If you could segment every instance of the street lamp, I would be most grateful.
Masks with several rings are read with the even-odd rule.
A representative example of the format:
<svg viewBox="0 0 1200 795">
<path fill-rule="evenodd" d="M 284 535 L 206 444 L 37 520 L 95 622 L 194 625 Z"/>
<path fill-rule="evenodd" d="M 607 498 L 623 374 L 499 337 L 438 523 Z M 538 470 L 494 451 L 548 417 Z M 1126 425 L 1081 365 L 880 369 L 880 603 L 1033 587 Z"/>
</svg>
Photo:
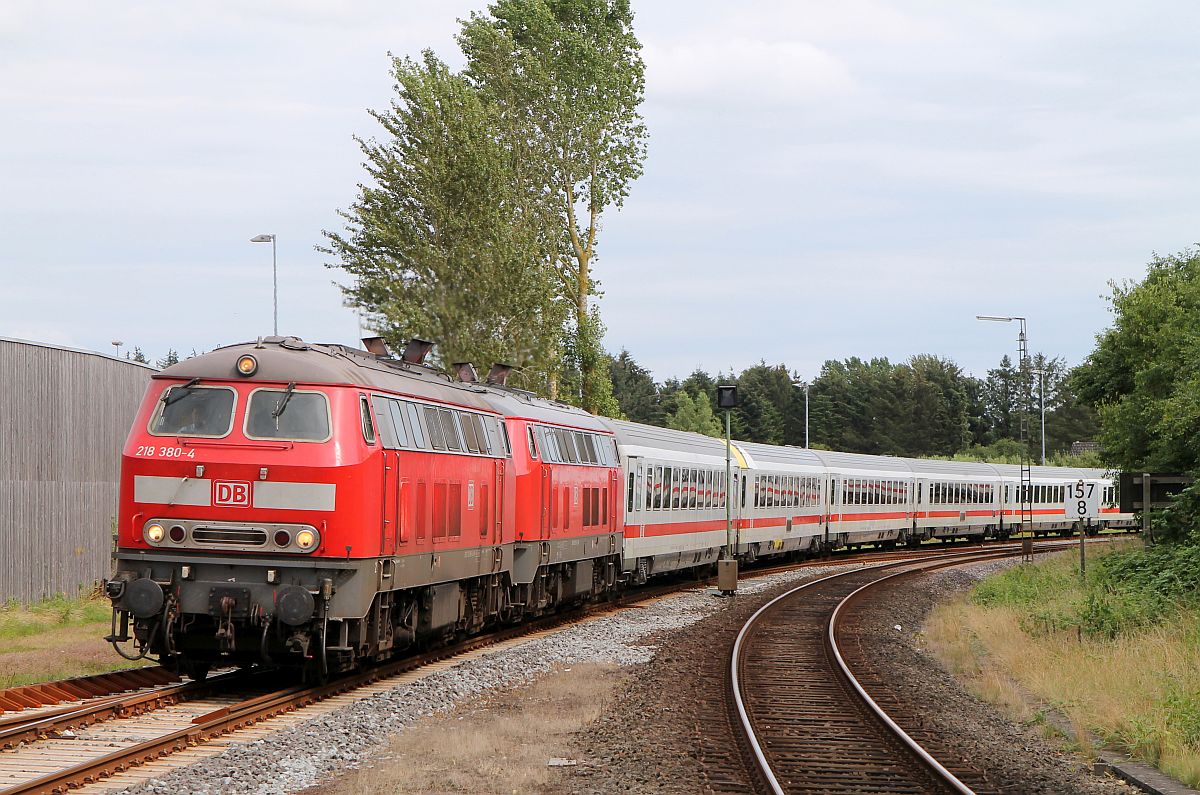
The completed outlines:
<svg viewBox="0 0 1200 795">
<path fill-rule="evenodd" d="M 276 239 L 276 234 L 260 234 L 250 239 L 250 242 L 257 243 L 269 242 L 272 244 L 273 290 L 274 326 L 274 335 L 278 337 L 278 301 L 277 278 Z"/>
<path fill-rule="evenodd" d="M 1030 392 L 1031 387 L 1027 374 L 1028 346 L 1026 318 L 1017 316 L 976 315 L 977 320 L 985 321 L 1006 322 L 1018 321 L 1020 328 L 1018 340 L 1019 366 L 1024 395 L 1024 399 L 1020 414 L 1020 429 L 1022 453 L 1020 502 L 1021 506 L 1021 517 L 1020 528 L 1022 532 L 1032 528 L 1032 496 L 1031 465 L 1025 462 L 1032 461 L 1028 446 L 1028 428 L 1031 397 Z"/>
<path fill-rule="evenodd" d="M 1044 369 L 1035 369 L 1030 372 L 1040 377 L 1039 394 L 1041 422 L 1041 462 L 1042 466 L 1046 466 L 1046 442 L 1045 419 L 1045 377 L 1048 372 Z"/>
<path fill-rule="evenodd" d="M 799 388 L 803 387 L 805 400 L 805 444 L 804 446 L 807 450 L 810 446 L 809 441 L 809 392 L 810 384 L 804 380 L 797 382 L 792 382 L 793 386 Z"/>
<path fill-rule="evenodd" d="M 116 351 L 114 356 L 119 359 L 119 354 L 120 348 L 123 344 L 123 341 L 118 340 L 114 340 L 110 342 L 114 347 Z"/>
<path fill-rule="evenodd" d="M 731 428 L 730 419 L 732 409 L 737 408 L 739 403 L 736 385 L 718 385 L 717 390 L 717 398 L 718 408 L 725 411 L 726 475 L 725 483 L 726 533 L 726 545 L 724 558 L 718 561 L 718 587 L 722 594 L 728 595 L 737 591 L 737 561 L 734 555 L 732 512 L 732 504 L 738 493 L 733 487 L 731 459 Z"/>
</svg>

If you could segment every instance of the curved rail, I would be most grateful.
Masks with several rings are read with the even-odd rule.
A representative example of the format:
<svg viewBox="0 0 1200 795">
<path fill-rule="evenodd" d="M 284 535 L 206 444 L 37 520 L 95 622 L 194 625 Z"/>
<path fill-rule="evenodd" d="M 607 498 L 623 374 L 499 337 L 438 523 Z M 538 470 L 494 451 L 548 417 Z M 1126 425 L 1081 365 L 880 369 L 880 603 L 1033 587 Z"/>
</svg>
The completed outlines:
<svg viewBox="0 0 1200 795">
<path fill-rule="evenodd" d="M 844 608 L 861 593 L 891 579 L 913 573 L 912 571 L 901 571 L 883 577 L 863 585 L 841 600 L 830 616 L 826 638 L 827 645 L 844 678 L 857 694 L 861 700 L 888 729 L 892 735 L 898 739 L 949 787 L 961 795 L 975 795 L 974 791 L 947 769 L 890 717 L 869 694 L 854 675 L 843 657 L 836 638 L 837 626 Z M 933 569 L 952 564 L 943 564 L 927 567 Z M 918 571 L 925 571 L 929 569 L 922 568 Z M 1004 553 L 1008 556 L 1014 553 Z"/>
<path fill-rule="evenodd" d="M 827 650 L 851 688 L 883 726 L 897 741 L 910 751 L 926 770 L 950 790 L 961 795 L 975 795 L 972 790 L 939 762 L 898 726 L 868 694 L 849 669 L 834 639 L 836 620 L 843 606 L 858 594 L 877 584 L 893 578 L 922 571 L 956 565 L 969 561 L 999 557 L 1009 557 L 1020 553 L 1020 547 L 1010 545 L 1004 548 L 991 547 L 953 554 L 937 553 L 920 558 L 889 562 L 828 575 L 788 590 L 763 605 L 746 621 L 734 642 L 730 666 L 730 681 L 739 724 L 757 772 L 772 793 L 782 795 L 786 792 L 770 762 L 754 728 L 743 689 L 743 661 L 750 637 L 761 618 L 782 602 L 805 590 L 842 578 L 876 570 L 906 566 L 904 571 L 888 574 L 859 587 L 841 599 L 830 614 L 825 639 Z M 1038 551 L 1046 551 L 1060 545 L 1038 545 Z"/>
</svg>

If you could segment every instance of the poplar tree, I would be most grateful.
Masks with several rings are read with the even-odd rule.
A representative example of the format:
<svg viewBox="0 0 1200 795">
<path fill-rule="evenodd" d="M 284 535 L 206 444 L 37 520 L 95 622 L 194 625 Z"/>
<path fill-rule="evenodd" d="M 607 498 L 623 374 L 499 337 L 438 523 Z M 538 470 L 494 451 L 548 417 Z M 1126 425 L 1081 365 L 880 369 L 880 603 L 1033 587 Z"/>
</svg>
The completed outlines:
<svg viewBox="0 0 1200 795">
<path fill-rule="evenodd" d="M 330 267 L 341 267 L 355 279 L 343 289 L 349 303 L 367 311 L 367 323 L 397 347 L 412 336 L 433 340 L 441 363 L 468 361 L 485 368 L 499 360 L 519 367 L 514 384 L 537 391 L 546 389 L 560 367 L 554 354 L 571 306 L 556 294 L 552 266 L 559 246 L 541 200 L 520 177 L 519 154 L 503 143 L 502 110 L 427 50 L 420 61 L 397 57 L 393 62 L 396 96 L 386 110 L 369 112 L 384 130 L 380 138 L 357 138 L 369 179 L 350 208 L 339 213 L 345 223 L 345 232 L 324 232 L 328 244 L 319 250 L 338 258 Z"/>
<path fill-rule="evenodd" d="M 638 109 L 644 94 L 644 68 L 628 0 L 497 0 L 484 15 L 474 13 L 464 26 L 458 40 L 468 60 L 465 76 L 500 110 L 506 141 L 522 166 L 522 176 L 545 200 L 556 220 L 559 246 L 553 261 L 559 295 L 572 305 L 573 335 L 562 345 L 578 379 L 563 396 L 577 399 L 585 409 L 606 415 L 619 412 L 600 340 L 603 330 L 590 299 L 598 289 L 593 272 L 602 212 L 612 206 L 621 207 L 633 181 L 642 173 L 647 133 Z"/>
</svg>

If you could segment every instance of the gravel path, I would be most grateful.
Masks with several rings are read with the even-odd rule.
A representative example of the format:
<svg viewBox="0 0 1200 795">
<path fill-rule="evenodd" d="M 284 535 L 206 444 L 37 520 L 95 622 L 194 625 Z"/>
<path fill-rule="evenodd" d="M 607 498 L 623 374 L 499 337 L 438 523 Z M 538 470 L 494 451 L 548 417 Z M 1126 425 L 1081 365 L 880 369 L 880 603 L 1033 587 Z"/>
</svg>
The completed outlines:
<svg viewBox="0 0 1200 795">
<path fill-rule="evenodd" d="M 778 590 L 785 584 L 834 570 L 830 568 L 809 568 L 742 582 L 740 598 L 728 601 L 700 588 L 643 608 L 629 609 L 450 668 L 410 684 L 402 685 L 260 740 L 234 746 L 218 755 L 127 789 L 126 793 L 165 795 L 179 793 L 253 793 L 264 795 L 295 792 L 315 784 L 322 776 L 343 767 L 355 767 L 389 735 L 429 715 L 446 711 L 486 690 L 519 686 L 556 666 L 591 661 L 627 666 L 647 663 L 655 657 L 656 641 L 677 630 L 689 627 L 734 604 L 745 604 L 753 594 Z M 639 734 L 639 727 L 626 727 L 628 737 Z"/>
</svg>

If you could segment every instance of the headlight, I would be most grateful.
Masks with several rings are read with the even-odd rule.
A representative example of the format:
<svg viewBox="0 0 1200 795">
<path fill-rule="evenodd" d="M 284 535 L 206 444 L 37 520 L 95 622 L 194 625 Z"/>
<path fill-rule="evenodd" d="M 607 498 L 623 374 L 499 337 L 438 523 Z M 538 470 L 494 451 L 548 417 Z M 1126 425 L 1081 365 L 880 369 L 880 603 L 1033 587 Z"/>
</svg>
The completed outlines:
<svg viewBox="0 0 1200 795">
<path fill-rule="evenodd" d="M 163 540 L 165 533 L 164 528 L 159 524 L 155 523 L 146 527 L 144 533 L 147 540 L 155 544 L 159 543 Z"/>
<path fill-rule="evenodd" d="M 312 548 L 317 540 L 314 532 L 309 530 L 301 530 L 296 536 L 296 543 L 298 547 L 306 550 Z"/>
<path fill-rule="evenodd" d="M 238 373 L 243 376 L 251 376 L 256 372 L 258 365 L 256 358 L 253 355 L 247 354 L 240 357 L 237 361 L 236 365 Z"/>
</svg>

